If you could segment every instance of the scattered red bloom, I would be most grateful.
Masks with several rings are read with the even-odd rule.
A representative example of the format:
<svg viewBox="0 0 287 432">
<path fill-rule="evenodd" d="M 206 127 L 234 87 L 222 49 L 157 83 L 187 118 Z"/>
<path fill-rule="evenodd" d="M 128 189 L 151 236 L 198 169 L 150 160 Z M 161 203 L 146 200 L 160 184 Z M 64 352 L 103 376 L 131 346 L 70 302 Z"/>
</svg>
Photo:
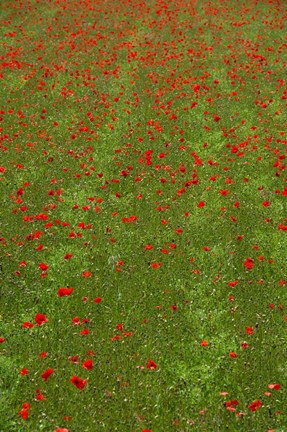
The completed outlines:
<svg viewBox="0 0 287 432">
<path fill-rule="evenodd" d="M 219 193 L 223 196 L 227 196 L 229 192 L 228 190 L 220 190 Z"/>
<path fill-rule="evenodd" d="M 137 217 L 135 216 L 131 216 L 129 217 L 125 218 L 127 217 L 122 218 L 122 223 L 131 223 L 136 221 L 137 219 Z"/>
<path fill-rule="evenodd" d="M 151 370 L 155 370 L 157 367 L 156 363 L 151 360 L 148 360 L 146 367 L 146 368 Z"/>
<path fill-rule="evenodd" d="M 239 404 L 238 400 L 232 400 L 224 402 L 225 407 L 228 408 L 236 406 Z"/>
<path fill-rule="evenodd" d="M 34 326 L 34 324 L 30 322 L 25 322 L 22 324 L 22 328 L 33 328 Z"/>
<path fill-rule="evenodd" d="M 269 389 L 280 390 L 281 386 L 280 384 L 268 384 L 268 387 Z"/>
<path fill-rule="evenodd" d="M 73 254 L 70 254 L 68 253 L 64 255 L 64 259 L 66 259 L 67 260 L 72 258 L 73 256 Z"/>
<path fill-rule="evenodd" d="M 260 400 L 256 400 L 252 402 L 248 407 L 250 410 L 254 412 L 255 411 L 260 408 L 262 404 Z"/>
<path fill-rule="evenodd" d="M 69 361 L 74 363 L 77 364 L 79 363 L 79 356 L 70 356 L 68 359 Z"/>
<path fill-rule="evenodd" d="M 81 325 L 81 321 L 79 317 L 74 317 L 72 320 L 73 324 L 76 325 Z"/>
<path fill-rule="evenodd" d="M 201 346 L 205 347 L 209 345 L 209 342 L 206 340 L 202 340 L 200 343 Z"/>
<path fill-rule="evenodd" d="M 87 380 L 84 380 L 76 376 L 73 376 L 70 380 L 71 383 L 79 389 L 82 390 L 84 389 L 87 383 Z"/>
<path fill-rule="evenodd" d="M 254 264 L 254 259 L 250 258 L 247 258 L 244 263 L 244 267 L 245 266 L 247 270 L 251 270 L 253 268 Z"/>
<path fill-rule="evenodd" d="M 249 347 L 248 343 L 244 342 L 242 344 L 241 342 L 241 347 L 243 350 L 247 348 L 249 348 Z"/>
<path fill-rule="evenodd" d="M 246 328 L 246 332 L 248 335 L 252 335 L 254 332 L 252 327 L 248 327 Z"/>
<path fill-rule="evenodd" d="M 24 419 L 26 420 L 29 416 L 30 403 L 26 403 L 26 402 L 22 404 L 22 408 L 18 414 Z"/>
<path fill-rule="evenodd" d="M 200 208 L 205 206 L 205 203 L 202 201 L 201 201 L 197 204 L 197 208 Z"/>
<path fill-rule="evenodd" d="M 60 428 L 62 427 L 58 428 L 55 430 L 53 431 L 56 432 L 68 432 L 70 431 L 66 428 Z"/>
<path fill-rule="evenodd" d="M 43 314 L 36 314 L 35 319 L 37 325 L 40 326 L 44 323 L 48 322 L 49 321 L 45 315 Z"/>
<path fill-rule="evenodd" d="M 93 361 L 90 359 L 86 360 L 83 364 L 82 367 L 88 370 L 92 370 L 93 366 Z"/>
<path fill-rule="evenodd" d="M 74 290 L 73 288 L 60 288 L 58 291 L 58 296 L 60 297 L 67 296 L 71 295 Z"/>
<path fill-rule="evenodd" d="M 43 372 L 41 376 L 44 379 L 45 383 L 54 372 L 54 370 L 50 368 L 51 369 L 48 369 L 44 372 Z"/>
<path fill-rule="evenodd" d="M 98 297 L 94 299 L 94 303 L 100 303 L 102 300 L 102 298 L 100 297 Z"/>
<path fill-rule="evenodd" d="M 161 267 L 162 266 L 162 262 L 158 262 L 160 263 L 152 263 L 152 265 L 151 265 L 153 269 L 157 269 Z"/>
<path fill-rule="evenodd" d="M 42 393 L 41 393 L 40 389 L 36 389 L 36 400 L 41 401 L 46 400 L 46 399 Z"/>
</svg>

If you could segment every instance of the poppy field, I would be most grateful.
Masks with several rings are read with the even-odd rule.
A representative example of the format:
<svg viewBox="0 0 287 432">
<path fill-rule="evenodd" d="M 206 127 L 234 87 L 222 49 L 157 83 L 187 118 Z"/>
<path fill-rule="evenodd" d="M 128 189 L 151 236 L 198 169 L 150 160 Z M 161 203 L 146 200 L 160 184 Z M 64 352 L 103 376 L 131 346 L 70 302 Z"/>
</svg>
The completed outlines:
<svg viewBox="0 0 287 432">
<path fill-rule="evenodd" d="M 287 431 L 287 259 L 287 26 L 287 3 L 279 0 L 242 1 L 142 0 L 2 0 L 0 7 L 0 286 L 0 432 L 146 432 L 233 431 L 264 432 Z"/>
</svg>

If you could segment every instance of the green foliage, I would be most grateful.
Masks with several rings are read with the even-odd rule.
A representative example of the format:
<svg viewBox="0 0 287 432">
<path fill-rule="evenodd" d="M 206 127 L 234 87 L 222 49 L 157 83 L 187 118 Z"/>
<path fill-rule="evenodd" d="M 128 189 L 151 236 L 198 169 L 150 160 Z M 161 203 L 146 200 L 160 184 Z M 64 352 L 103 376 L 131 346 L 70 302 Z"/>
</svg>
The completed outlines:
<svg viewBox="0 0 287 432">
<path fill-rule="evenodd" d="M 4 0 L 1 12 L 1 127 L 0 192 L 1 196 L 0 269 L 1 282 L 0 305 L 0 416 L 0 431 L 53 432 L 66 427 L 70 432 L 115 431 L 282 431 L 286 429 L 286 282 L 286 190 L 285 165 L 286 151 L 285 66 L 286 62 L 284 8 L 280 2 L 217 2 L 123 2 L 25 1 L 21 3 Z M 69 381 L 74 375 L 88 381 L 82 391 Z M 44 314 L 48 321 L 37 326 L 36 314 Z M 50 368 L 54 371 L 46 381 L 41 375 Z M 74 289 L 67 295 L 58 295 L 62 288 Z M 261 403 L 254 412 L 250 407 L 254 400 Z M 89 359 L 94 363 L 90 370 L 83 365 Z"/>
</svg>

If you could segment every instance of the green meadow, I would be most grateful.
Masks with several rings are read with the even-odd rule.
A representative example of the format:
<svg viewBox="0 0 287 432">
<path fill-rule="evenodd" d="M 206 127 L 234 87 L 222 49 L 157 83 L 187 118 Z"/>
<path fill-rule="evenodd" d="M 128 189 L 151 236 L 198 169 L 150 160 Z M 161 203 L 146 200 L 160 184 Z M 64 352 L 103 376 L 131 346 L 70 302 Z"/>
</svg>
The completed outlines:
<svg viewBox="0 0 287 432">
<path fill-rule="evenodd" d="M 0 432 L 187 432 L 192 431 L 287 432 L 286 362 L 287 310 L 287 179 L 286 168 L 287 122 L 287 3 L 274 0 L 251 1 L 123 0 L 47 0 L 2 0 L 0 7 Z"/>
</svg>

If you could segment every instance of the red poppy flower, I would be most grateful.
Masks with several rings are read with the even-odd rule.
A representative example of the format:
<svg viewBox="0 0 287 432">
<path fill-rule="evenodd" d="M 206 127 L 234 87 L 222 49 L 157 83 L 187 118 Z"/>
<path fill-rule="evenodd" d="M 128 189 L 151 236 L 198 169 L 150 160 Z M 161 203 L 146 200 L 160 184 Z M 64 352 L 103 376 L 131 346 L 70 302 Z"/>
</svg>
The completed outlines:
<svg viewBox="0 0 287 432">
<path fill-rule="evenodd" d="M 22 328 L 33 328 L 34 326 L 34 324 L 30 322 L 25 322 L 22 324 Z"/>
<path fill-rule="evenodd" d="M 50 376 L 54 373 L 54 370 L 52 369 L 47 369 L 41 376 L 44 380 L 46 382 Z"/>
<path fill-rule="evenodd" d="M 252 402 L 248 407 L 250 410 L 254 412 L 255 411 L 260 408 L 262 404 L 260 400 L 256 400 Z"/>
<path fill-rule="evenodd" d="M 64 259 L 67 259 L 65 260 L 70 259 L 73 257 L 73 254 L 68 253 L 64 255 Z"/>
<path fill-rule="evenodd" d="M 79 363 L 79 356 L 70 356 L 68 359 L 69 361 L 74 363 L 77 364 Z"/>
<path fill-rule="evenodd" d="M 148 243 L 145 247 L 146 250 L 152 250 L 153 248 L 153 246 L 149 244 Z"/>
<path fill-rule="evenodd" d="M 88 370 L 92 370 L 93 368 L 93 361 L 90 359 L 86 360 L 83 364 L 82 367 Z"/>
<path fill-rule="evenodd" d="M 37 325 L 40 326 L 44 323 L 49 321 L 48 320 L 47 317 L 43 314 L 36 314 L 35 319 Z"/>
<path fill-rule="evenodd" d="M 229 192 L 228 190 L 224 190 L 222 189 L 218 192 L 223 196 L 227 196 Z"/>
<path fill-rule="evenodd" d="M 58 428 L 53 432 L 68 432 L 70 431 L 66 428 L 60 428 L 62 427 Z"/>
<path fill-rule="evenodd" d="M 28 370 L 26 368 L 22 368 L 20 372 L 21 375 L 24 376 L 28 374 Z"/>
<path fill-rule="evenodd" d="M 71 295 L 74 290 L 73 288 L 60 288 L 58 291 L 58 296 L 60 297 L 67 296 Z"/>
<path fill-rule="evenodd" d="M 21 415 L 22 418 L 26 420 L 29 416 L 29 412 L 28 409 L 22 408 L 18 414 Z"/>
<path fill-rule="evenodd" d="M 44 263 L 41 263 L 40 262 L 39 267 L 42 271 L 44 271 L 48 270 L 49 266 Z"/>
<path fill-rule="evenodd" d="M 81 325 L 81 321 L 79 317 L 74 317 L 72 320 L 73 324 L 76 325 Z"/>
<path fill-rule="evenodd" d="M 158 262 L 160 263 L 152 263 L 152 268 L 157 269 L 161 267 L 162 266 L 162 262 Z"/>
<path fill-rule="evenodd" d="M 87 383 L 87 380 L 84 380 L 76 376 L 73 376 L 70 380 L 71 383 L 79 389 L 82 390 L 84 389 Z"/>
<path fill-rule="evenodd" d="M 232 401 L 228 401 L 224 402 L 224 404 L 227 408 L 229 407 L 233 407 L 239 404 L 240 403 L 236 400 L 230 400 Z"/>
<path fill-rule="evenodd" d="M 203 340 L 200 342 L 201 346 L 204 346 L 205 347 L 209 345 L 209 342 L 207 340 Z"/>
<path fill-rule="evenodd" d="M 43 394 L 42 395 L 40 389 L 36 389 L 36 400 L 41 401 L 46 400 L 46 399 Z"/>
<path fill-rule="evenodd" d="M 250 258 L 247 258 L 244 263 L 244 267 L 245 266 L 247 270 L 251 270 L 253 268 L 254 264 L 254 259 Z"/>
<path fill-rule="evenodd" d="M 179 228 L 174 231 L 178 234 L 182 234 L 183 232 L 183 230 Z"/>
<path fill-rule="evenodd" d="M 248 343 L 244 342 L 242 343 L 241 344 L 241 348 L 244 349 L 249 348 L 249 347 Z"/>
<path fill-rule="evenodd" d="M 239 355 L 234 352 L 230 352 L 229 355 L 230 358 L 237 358 L 238 356 Z"/>
<path fill-rule="evenodd" d="M 169 253 L 168 249 L 160 249 L 160 252 L 164 254 L 168 254 Z"/>
<path fill-rule="evenodd" d="M 253 333 L 253 328 L 252 327 L 248 327 L 246 328 L 246 332 L 248 335 L 252 335 Z"/>
<path fill-rule="evenodd" d="M 148 360 L 146 367 L 147 369 L 154 370 L 158 367 L 157 366 L 152 360 Z"/>
<path fill-rule="evenodd" d="M 94 299 L 94 303 L 100 303 L 102 300 L 102 298 L 98 297 Z"/>
<path fill-rule="evenodd" d="M 268 384 L 268 387 L 269 389 L 280 390 L 281 386 L 280 384 Z"/>
</svg>

